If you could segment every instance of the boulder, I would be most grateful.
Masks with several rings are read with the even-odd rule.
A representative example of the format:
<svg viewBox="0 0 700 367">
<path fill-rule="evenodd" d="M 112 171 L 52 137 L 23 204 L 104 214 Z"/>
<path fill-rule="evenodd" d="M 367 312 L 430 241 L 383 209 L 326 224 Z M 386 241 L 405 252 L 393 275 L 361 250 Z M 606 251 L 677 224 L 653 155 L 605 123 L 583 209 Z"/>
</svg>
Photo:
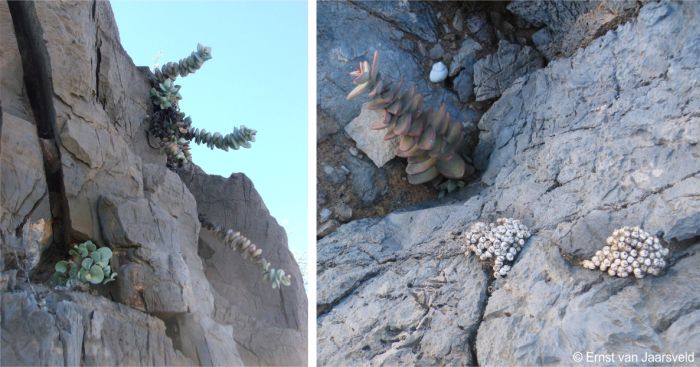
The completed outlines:
<svg viewBox="0 0 700 367">
<path fill-rule="evenodd" d="M 285 231 L 270 214 L 250 179 L 243 174 L 233 174 L 228 179 L 218 176 L 210 176 L 194 165 L 190 170 L 182 170 L 180 176 L 198 203 L 197 210 L 211 223 L 240 232 L 263 250 L 263 256 L 277 268 L 283 269 L 293 277 L 291 286 L 273 290 L 269 283 L 264 282 L 259 268 L 223 243 L 208 230 L 202 230 L 199 236 L 198 253 L 203 262 L 204 272 L 214 298 L 212 319 L 219 324 L 233 327 L 233 336 L 243 362 L 247 365 L 307 365 L 307 301 L 302 276 L 297 263 L 287 245 L 287 239 Z"/>
<path fill-rule="evenodd" d="M 522 46 L 510 43 L 506 41 L 500 41 L 497 52 L 486 57 L 478 61 L 474 64 L 474 90 L 477 101 L 483 101 L 500 96 L 516 79 L 542 67 L 544 63 L 542 58 L 537 51 L 528 46 Z"/>
<path fill-rule="evenodd" d="M 383 139 L 386 134 L 385 130 L 373 130 L 372 127 L 377 121 L 383 119 L 384 113 L 368 109 L 363 105 L 360 115 L 351 121 L 345 128 L 346 133 L 355 141 L 357 148 L 364 152 L 374 163 L 377 167 L 381 168 L 384 164 L 392 159 L 396 156 L 396 149 L 399 141 L 395 139 L 387 141 Z"/>
<path fill-rule="evenodd" d="M 548 59 L 572 55 L 578 49 L 586 46 L 594 39 L 620 24 L 634 18 L 638 13 L 641 2 L 630 0 L 614 0 L 565 2 L 545 0 L 528 1 L 518 0 L 510 3 L 507 9 L 533 25 L 541 28 L 533 37 L 533 41 L 539 51 Z"/>
<path fill-rule="evenodd" d="M 3 365 L 64 365 L 68 366 L 83 365 L 126 365 L 183 366 L 192 365 L 193 361 L 186 357 L 174 347 L 163 321 L 157 318 L 123 305 L 109 301 L 102 297 L 79 292 L 64 292 L 56 293 L 35 285 L 33 290 L 3 294 L 1 307 L 3 340 L 1 347 L 0 360 Z"/>
</svg>

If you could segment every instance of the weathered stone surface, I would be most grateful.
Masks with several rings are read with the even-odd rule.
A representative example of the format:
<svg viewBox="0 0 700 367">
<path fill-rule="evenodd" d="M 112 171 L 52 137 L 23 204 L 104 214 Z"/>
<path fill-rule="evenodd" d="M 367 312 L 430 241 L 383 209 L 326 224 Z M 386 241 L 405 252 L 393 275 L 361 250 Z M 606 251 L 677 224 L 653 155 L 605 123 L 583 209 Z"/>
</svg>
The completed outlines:
<svg viewBox="0 0 700 367">
<path fill-rule="evenodd" d="M 471 75 L 473 74 L 473 65 L 476 61 L 476 54 L 482 47 L 482 45 L 468 37 L 463 40 L 459 50 L 453 58 L 449 68 L 449 76 L 452 77 L 458 74 L 462 69 L 466 69 L 466 72 Z"/>
<path fill-rule="evenodd" d="M 195 199 L 175 173 L 160 165 L 146 164 L 144 168 L 144 177 L 146 198 L 138 200 L 123 200 L 112 197 L 102 197 L 99 206 L 100 227 L 108 244 L 114 249 L 137 247 L 130 255 L 140 260 L 135 264 L 129 264 L 124 272 L 130 275 L 118 280 L 121 302 L 158 314 L 171 314 L 194 312 L 204 315 L 210 315 L 213 310 L 213 299 L 209 284 L 204 275 L 202 263 L 197 253 L 198 234 L 200 226 L 197 217 Z M 133 294 L 143 293 L 143 306 Z M 140 266 L 144 263 L 149 266 Z M 131 304 L 134 299 L 137 303 Z"/>
<path fill-rule="evenodd" d="M 436 17 L 432 8 L 429 4 L 422 2 L 402 2 L 369 1 L 363 2 L 359 1 L 354 3 L 355 6 L 365 10 L 370 14 L 393 24 L 403 31 L 412 34 L 429 42 L 433 42 L 437 41 L 437 27 Z"/>
<path fill-rule="evenodd" d="M 474 259 L 465 259 L 457 245 L 445 242 L 441 236 L 479 214 L 461 207 L 444 207 L 390 215 L 381 220 L 371 219 L 356 221 L 341 227 L 338 231 L 319 242 L 318 261 L 318 327 L 319 365 L 373 364 L 406 365 L 424 364 L 469 365 L 475 364 L 470 349 L 486 298 L 488 275 Z"/>
<path fill-rule="evenodd" d="M 555 60 L 545 68 L 518 79 L 479 121 L 480 138 L 475 162 L 483 172 L 482 179 L 459 192 L 465 202 L 348 223 L 318 242 L 318 310 L 319 360 L 321 364 L 416 364 L 438 355 L 442 363 L 450 364 L 452 356 L 466 355 L 454 364 L 505 365 L 570 365 L 574 352 L 633 353 L 642 358 L 645 352 L 698 354 L 700 261 L 700 108 L 698 91 L 700 39 L 700 7 L 692 3 L 656 3 L 643 6 L 637 19 L 601 37 L 569 58 Z M 640 280 L 615 278 L 579 267 L 579 261 L 598 250 L 611 230 L 627 225 L 639 225 L 653 234 L 660 230 L 672 250 L 665 274 Z M 490 221 L 500 216 L 520 219 L 534 232 L 506 278 L 490 281 L 473 257 L 465 258 L 451 236 L 477 220 Z M 431 320 L 430 329 L 418 327 L 421 312 L 431 312 L 412 295 L 425 272 L 461 284 L 436 295 L 435 313 L 448 307 L 450 299 L 462 302 L 451 317 Z M 448 338 L 426 338 L 427 332 L 447 332 Z M 457 268 L 459 277 L 449 276 Z"/>
<path fill-rule="evenodd" d="M 353 89 L 352 80 L 348 75 L 357 65 L 359 61 L 370 58 L 375 50 L 380 50 L 383 75 L 396 79 L 401 79 L 413 81 L 422 81 L 418 91 L 428 90 L 427 75 L 420 67 L 414 55 L 401 49 L 404 32 L 387 25 L 386 21 L 371 15 L 353 4 L 345 2 L 320 2 L 317 7 L 318 15 L 318 67 L 317 71 L 318 87 L 318 109 L 343 127 L 359 114 L 364 97 L 349 101 L 344 98 Z"/>
<path fill-rule="evenodd" d="M 474 97 L 474 87 L 473 74 L 467 71 L 468 70 L 464 70 L 454 79 L 454 88 L 457 92 L 459 97 L 460 102 L 466 102 L 472 100 Z"/>
<path fill-rule="evenodd" d="M 678 260 L 663 276 L 636 281 L 632 279 L 615 279 L 571 265 L 562 258 L 557 247 L 550 239 L 551 232 L 544 231 L 531 241 L 526 253 L 522 254 L 517 266 L 512 269 L 505 284 L 490 297 L 478 335 L 476 347 L 480 363 L 504 365 L 515 364 L 567 364 L 572 362 L 573 353 L 591 351 L 603 353 L 632 354 L 640 357 L 653 352 L 700 353 L 699 344 L 691 342 L 700 340 L 700 316 L 695 311 L 700 306 L 697 244 L 692 250 L 691 256 Z M 675 334 L 669 329 L 672 325 L 685 330 L 683 334 Z M 681 318 L 690 325 L 674 325 L 676 320 Z M 507 340 L 503 335 L 511 335 Z"/>
<path fill-rule="evenodd" d="M 395 80 L 405 80 L 416 84 L 418 91 L 426 96 L 425 105 L 437 107 L 447 92 L 444 88 L 429 85 L 428 77 L 429 69 L 424 70 L 417 43 L 406 36 L 405 32 L 385 20 L 364 10 L 372 6 L 385 7 L 397 7 L 410 6 L 429 7 L 429 4 L 408 2 L 406 6 L 401 3 L 369 2 L 352 3 L 342 2 L 319 2 L 318 7 L 318 67 L 317 71 L 318 85 L 318 110 L 343 127 L 359 114 L 362 103 L 366 100 L 366 96 L 349 101 L 344 98 L 354 87 L 348 73 L 355 69 L 359 61 L 371 59 L 374 50 L 380 51 L 381 72 L 388 78 Z"/>
<path fill-rule="evenodd" d="M 361 206 L 366 207 L 375 204 L 388 189 L 386 174 L 371 164 L 363 160 L 349 156 L 346 159 L 351 175 L 352 189 L 356 196 L 360 198 Z"/>
<path fill-rule="evenodd" d="M 41 253 L 51 244 L 53 232 L 52 231 L 51 222 L 47 222 L 40 218 L 37 222 L 26 222 L 19 230 L 9 231 L 0 230 L 0 272 L 7 272 L 6 277 L 0 290 L 14 289 L 15 279 L 18 271 L 23 278 L 29 277 L 31 271 L 39 264 Z"/>
<path fill-rule="evenodd" d="M 44 164 L 36 126 L 13 115 L 2 112 L 2 129 L 0 133 L 0 206 L 0 229 L 4 229 L 9 232 L 18 230 L 26 220 L 34 220 L 43 219 L 50 222 L 51 217 L 49 211 L 47 186 L 44 170 Z"/>
<path fill-rule="evenodd" d="M 135 292 L 141 292 L 144 299 L 143 310 L 166 315 L 187 312 L 196 306 L 200 307 L 201 300 L 195 297 L 190 271 L 182 255 L 185 246 L 197 238 L 189 238 L 170 215 L 161 208 L 153 205 L 146 199 L 123 201 L 105 197 L 100 201 L 99 214 L 106 243 L 115 249 L 137 246 L 132 256 L 139 260 L 136 270 L 128 277 L 118 280 L 119 287 L 129 289 L 133 288 Z M 127 303 L 133 292 L 121 289 L 122 297 L 119 301 L 135 307 L 140 305 Z M 121 265 L 116 265 L 117 272 L 122 272 Z M 143 282 L 136 282 L 137 278 Z"/>
<path fill-rule="evenodd" d="M 21 58 L 17 44 L 13 25 L 7 2 L 2 2 L 0 5 L 0 61 L 0 103 L 3 113 L 9 113 L 23 120 L 29 121 L 33 121 L 33 117 L 28 102 L 24 88 L 23 72 Z"/>
<path fill-rule="evenodd" d="M 179 315 L 169 322 L 169 327 L 173 327 L 178 331 L 173 340 L 173 344 L 186 355 L 196 355 L 200 365 L 212 366 L 227 365 L 235 365 L 239 366 L 244 364 L 237 350 L 233 345 L 233 328 L 229 325 L 223 325 L 214 321 L 208 316 L 204 316 L 194 313 Z"/>
<path fill-rule="evenodd" d="M 366 154 L 374 163 L 377 167 L 381 167 L 396 156 L 396 149 L 398 145 L 397 138 L 389 141 L 384 140 L 386 132 L 382 130 L 372 130 L 371 126 L 378 121 L 383 119 L 384 113 L 378 111 L 367 109 L 365 104 L 359 115 L 348 124 L 345 128 L 346 133 L 356 142 L 356 146 Z"/>
<path fill-rule="evenodd" d="M 549 59 L 564 56 L 570 56 L 579 48 L 584 46 L 610 29 L 635 16 L 642 2 L 630 0 L 579 1 L 567 2 L 545 0 L 529 1 L 520 0 L 511 2 L 508 6 L 508 10 L 516 14 L 536 26 L 543 27 L 537 36 L 533 35 L 533 40 L 539 50 Z"/>
<path fill-rule="evenodd" d="M 156 318 L 100 297 L 78 292 L 49 292 L 44 288 L 35 285 L 36 294 L 29 291 L 4 293 L 2 299 L 2 337 L 0 360 L 3 366 L 20 365 L 50 365 L 54 366 L 97 365 L 169 365 L 193 365 L 192 361 L 174 348 L 162 321 Z"/>
<path fill-rule="evenodd" d="M 268 283 L 263 282 L 259 268 L 222 243 L 209 230 L 201 230 L 199 240 L 199 254 L 203 261 L 206 278 L 211 285 L 214 298 L 214 311 L 212 318 L 218 323 L 233 326 L 233 335 L 242 359 L 247 365 L 306 365 L 307 316 L 306 312 L 307 302 L 302 276 L 294 257 L 287 247 L 287 238 L 284 230 L 270 214 L 250 180 L 243 174 L 235 174 L 227 178 L 207 175 L 196 166 L 191 171 L 181 172 L 181 177 L 198 202 L 198 211 L 214 224 L 239 231 L 264 251 L 263 255 L 275 266 L 283 269 L 292 276 L 292 285 L 281 289 L 272 289 Z"/>
<path fill-rule="evenodd" d="M 521 46 L 504 41 L 500 41 L 497 52 L 486 57 L 478 61 L 474 64 L 474 87 L 477 101 L 481 101 L 497 97 L 513 83 L 516 79 L 542 67 L 544 61 L 537 51 L 527 46 Z"/>
</svg>

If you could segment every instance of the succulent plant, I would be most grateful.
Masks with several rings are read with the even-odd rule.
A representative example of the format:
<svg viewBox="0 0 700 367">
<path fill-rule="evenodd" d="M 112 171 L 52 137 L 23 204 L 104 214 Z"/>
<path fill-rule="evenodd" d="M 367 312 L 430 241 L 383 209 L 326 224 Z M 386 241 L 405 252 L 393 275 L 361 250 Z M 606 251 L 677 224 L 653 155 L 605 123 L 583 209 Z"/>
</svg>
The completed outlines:
<svg viewBox="0 0 700 367">
<path fill-rule="evenodd" d="M 235 127 L 233 132 L 224 136 L 217 132 L 215 133 L 205 131 L 207 130 L 190 127 L 185 135 L 186 139 L 193 140 L 198 144 L 205 144 L 211 149 L 216 148 L 228 151 L 229 148 L 237 150 L 241 147 L 250 148 L 250 143 L 255 141 L 256 130 L 242 126 L 239 128 Z"/>
<path fill-rule="evenodd" d="M 150 120 L 148 131 L 150 135 L 160 139 L 160 147 L 166 154 L 168 158 L 167 165 L 171 168 L 180 167 L 187 162 L 191 162 L 190 143 L 193 139 L 197 144 L 206 144 L 210 149 L 217 148 L 226 151 L 230 149 L 236 150 L 241 147 L 250 148 L 250 143 L 255 141 L 256 130 L 243 126 L 234 128 L 233 132 L 224 136 L 218 132 L 212 133 L 205 130 L 192 127 L 191 118 L 180 112 L 178 103 L 181 99 L 180 86 L 173 83 L 178 76 L 186 76 L 198 70 L 206 60 L 211 59 L 211 49 L 198 43 L 197 50 L 188 57 L 181 60 L 177 63 L 169 62 L 161 68 L 156 68 L 151 78 L 152 87 L 150 91 L 152 102 L 156 108 Z"/>
<path fill-rule="evenodd" d="M 639 279 L 644 278 L 645 274 L 658 275 L 666 265 L 664 258 L 669 253 L 669 249 L 662 246 L 658 238 L 637 227 L 623 227 L 615 230 L 606 240 L 607 244 L 589 260 L 585 260 L 580 264 L 586 268 L 592 270 L 598 269 L 603 272 L 607 272 L 609 276 L 625 277 L 632 275 Z"/>
<path fill-rule="evenodd" d="M 498 278 L 506 275 L 520 250 L 522 249 L 531 234 L 526 226 L 522 224 L 519 220 L 507 218 L 500 218 L 494 223 L 487 224 L 482 222 L 474 223 L 463 236 L 465 242 L 466 254 L 473 253 L 478 256 L 481 261 L 490 261 L 494 273 L 494 277 Z"/>
<path fill-rule="evenodd" d="M 154 104 L 158 106 L 162 109 L 165 109 L 177 106 L 178 101 L 182 99 L 182 97 L 179 92 L 181 86 L 177 85 L 174 85 L 174 81 L 171 79 L 166 79 L 165 81 L 158 83 L 157 87 L 151 87 L 150 94 Z"/>
<path fill-rule="evenodd" d="M 92 241 L 88 241 L 74 245 L 69 252 L 71 259 L 59 261 L 54 265 L 55 271 L 53 279 L 56 283 L 68 286 L 83 284 L 106 284 L 114 280 L 117 276 L 116 272 L 112 272 L 109 264 L 112 256 L 112 251 L 107 247 L 102 247 L 98 248 Z"/>
<path fill-rule="evenodd" d="M 211 59 L 211 48 L 198 44 L 197 46 L 197 50 L 193 52 L 189 57 L 182 59 L 178 62 L 168 62 L 160 68 L 156 68 L 154 72 L 154 78 L 159 83 L 166 81 L 166 79 L 171 79 L 173 80 L 179 76 L 184 77 L 198 70 L 203 64 L 207 60 Z"/>
<path fill-rule="evenodd" d="M 473 172 L 473 167 L 466 162 L 457 151 L 465 137 L 463 125 L 459 122 L 452 119 L 444 103 L 436 111 L 431 108 L 424 109 L 422 95 L 416 92 L 416 86 L 406 87 L 402 81 L 398 82 L 381 78 L 378 68 L 378 52 L 375 52 L 371 66 L 367 61 L 361 62 L 358 69 L 350 74 L 354 77 L 353 83 L 357 86 L 347 96 L 348 100 L 368 91 L 370 99 L 366 108 L 384 111 L 383 117 L 372 126 L 373 129 L 387 129 L 385 140 L 399 138 L 397 155 L 408 159 L 406 170 L 409 182 L 413 184 L 425 183 L 441 175 L 450 179 L 462 179 Z"/>
<path fill-rule="evenodd" d="M 207 221 L 202 218 L 200 218 L 203 227 L 214 232 L 219 239 L 232 249 L 241 253 L 243 257 L 252 261 L 259 266 L 263 274 L 263 280 L 270 283 L 273 289 L 291 285 L 291 275 L 285 273 L 284 269 L 277 269 L 272 267 L 270 262 L 262 256 L 262 249 L 258 247 L 242 234 L 231 229 L 226 230 Z"/>
</svg>

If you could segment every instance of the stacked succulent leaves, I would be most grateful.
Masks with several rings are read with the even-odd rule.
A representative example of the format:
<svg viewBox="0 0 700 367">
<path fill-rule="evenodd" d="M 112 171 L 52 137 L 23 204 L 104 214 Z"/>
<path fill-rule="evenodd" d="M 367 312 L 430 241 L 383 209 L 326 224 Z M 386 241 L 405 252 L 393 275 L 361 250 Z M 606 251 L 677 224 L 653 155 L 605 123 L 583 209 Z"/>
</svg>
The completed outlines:
<svg viewBox="0 0 700 367">
<path fill-rule="evenodd" d="M 207 60 L 211 59 L 211 48 L 198 44 L 197 46 L 197 50 L 193 52 L 189 57 L 182 59 L 178 62 L 168 62 L 160 68 L 155 68 L 154 75 L 155 79 L 159 82 L 165 82 L 167 79 L 174 80 L 179 76 L 185 77 L 189 74 L 196 72 L 203 64 Z"/>
<path fill-rule="evenodd" d="M 518 220 L 509 218 L 498 218 L 495 223 L 490 223 L 478 222 L 472 225 L 464 235 L 466 254 L 473 253 L 479 256 L 480 260 L 489 262 L 493 268 L 495 278 L 504 277 L 508 272 L 517 255 L 522 249 L 531 234 L 527 227 Z"/>
<path fill-rule="evenodd" d="M 262 256 L 262 249 L 259 248 L 239 232 L 236 232 L 231 229 L 226 230 L 207 221 L 202 218 L 200 218 L 203 227 L 214 232 L 217 237 L 232 249 L 237 251 L 242 254 L 244 258 L 252 260 L 257 265 L 258 265 L 263 273 L 263 280 L 270 283 L 273 289 L 277 288 L 281 288 L 282 285 L 287 286 L 291 285 L 291 275 L 285 273 L 284 269 L 277 269 L 272 267 L 270 262 Z"/>
<path fill-rule="evenodd" d="M 161 68 L 156 68 L 151 79 L 152 87 L 150 93 L 155 109 L 149 129 L 150 134 L 160 139 L 160 145 L 168 157 L 168 167 L 181 167 L 185 162 L 191 162 L 190 141 L 194 139 L 197 144 L 205 144 L 211 149 L 216 148 L 224 150 L 232 149 L 236 150 L 241 147 L 250 148 L 250 143 L 255 141 L 256 130 L 250 129 L 243 126 L 234 129 L 232 133 L 225 135 L 209 132 L 192 127 L 191 118 L 179 111 L 179 101 L 182 97 L 179 92 L 180 86 L 173 83 L 178 76 L 186 76 L 198 70 L 206 60 L 211 59 L 211 49 L 198 44 L 197 50 L 188 57 L 176 62 L 169 62 Z"/>
<path fill-rule="evenodd" d="M 607 272 L 609 276 L 626 277 L 632 275 L 639 279 L 644 278 L 646 274 L 659 275 L 666 265 L 664 258 L 669 254 L 669 249 L 662 246 L 658 237 L 652 235 L 638 227 L 630 227 L 626 226 L 615 230 L 606 240 L 607 244 L 590 259 L 582 261 L 582 266 L 591 270 L 599 269 L 600 271 Z"/>
<path fill-rule="evenodd" d="M 55 264 L 55 272 L 53 276 L 54 281 L 60 284 L 69 286 L 84 284 L 105 284 L 111 282 L 116 278 L 117 274 L 112 272 L 109 264 L 112 256 L 112 251 L 106 247 L 102 247 L 98 248 L 92 241 L 88 241 L 75 245 L 69 252 L 71 258 L 67 261 L 60 261 Z"/>
<path fill-rule="evenodd" d="M 473 170 L 456 151 L 465 137 L 464 128 L 460 122 L 453 120 L 443 103 L 437 110 L 423 108 L 423 96 L 416 92 L 416 86 L 406 87 L 403 82 L 391 81 L 380 77 L 378 66 L 378 52 L 375 52 L 371 66 L 367 61 L 361 62 L 358 69 L 350 74 L 354 77 L 353 83 L 357 86 L 348 94 L 347 99 L 352 99 L 369 90 L 370 99 L 366 108 L 384 111 L 383 118 L 375 123 L 371 129 L 387 129 L 385 140 L 399 138 L 397 155 L 408 159 L 406 170 L 409 182 L 413 184 L 426 183 L 441 175 L 451 179 L 462 179 Z"/>
<path fill-rule="evenodd" d="M 255 141 L 256 130 L 248 128 L 242 125 L 240 128 L 235 127 L 233 132 L 224 136 L 217 132 L 212 134 L 204 129 L 195 128 L 190 126 L 185 136 L 190 140 L 194 140 L 198 144 L 206 144 L 208 148 L 212 149 L 215 147 L 226 151 L 230 148 L 236 150 L 242 147 L 249 148 L 251 147 L 250 143 Z"/>
</svg>

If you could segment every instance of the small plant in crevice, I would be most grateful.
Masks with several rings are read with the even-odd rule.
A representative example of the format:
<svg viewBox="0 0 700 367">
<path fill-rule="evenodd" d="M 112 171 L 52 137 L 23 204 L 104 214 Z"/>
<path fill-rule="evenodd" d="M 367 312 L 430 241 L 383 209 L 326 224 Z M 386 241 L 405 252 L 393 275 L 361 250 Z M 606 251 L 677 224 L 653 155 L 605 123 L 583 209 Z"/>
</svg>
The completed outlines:
<svg viewBox="0 0 700 367">
<path fill-rule="evenodd" d="M 472 225 L 469 229 L 463 236 L 465 242 L 466 254 L 473 253 L 478 256 L 480 260 L 489 262 L 492 268 L 494 277 L 497 278 L 504 277 L 508 272 L 518 253 L 521 251 L 527 240 L 531 235 L 527 227 L 518 220 L 509 218 L 498 218 L 496 222 L 487 224 L 482 222 L 478 222 Z"/>
<path fill-rule="evenodd" d="M 644 278 L 646 274 L 659 275 L 666 265 L 664 258 L 668 255 L 669 249 L 662 246 L 658 237 L 650 234 L 639 227 L 623 227 L 615 230 L 606 240 L 607 244 L 589 260 L 583 260 L 581 264 L 584 268 L 592 270 L 598 269 L 603 272 L 607 272 L 609 276 L 624 277 L 632 275 L 639 279 Z"/>
<path fill-rule="evenodd" d="M 151 77 L 151 85 L 150 96 L 154 107 L 154 111 L 151 117 L 148 132 L 151 136 L 158 138 L 160 142 L 160 148 L 166 153 L 168 160 L 168 167 L 173 168 L 180 167 L 185 163 L 191 162 L 190 143 L 193 139 L 197 144 L 205 144 L 209 149 L 217 148 L 227 151 L 231 149 L 237 150 L 242 147 L 250 148 L 250 143 L 255 141 L 256 130 L 243 126 L 234 128 L 232 133 L 225 135 L 209 132 L 204 129 L 193 128 L 191 119 L 179 110 L 179 101 L 183 98 L 180 94 L 180 86 L 175 84 L 175 79 L 179 76 L 186 76 L 200 69 L 204 62 L 211 59 L 211 49 L 199 44 L 196 51 L 186 58 L 182 59 L 178 62 L 169 62 L 160 68 L 156 68 Z"/>
<path fill-rule="evenodd" d="M 351 99 L 369 91 L 368 95 L 371 99 L 366 108 L 384 111 L 383 117 L 371 127 L 376 130 L 387 129 L 385 140 L 400 138 L 396 156 L 408 158 L 406 170 L 410 184 L 420 184 L 428 182 L 440 176 L 457 180 L 464 179 L 474 172 L 473 166 L 458 153 L 466 137 L 462 123 L 454 120 L 447 111 L 447 107 L 444 103 L 435 112 L 432 108 L 424 109 L 422 95 L 416 92 L 416 86 L 406 87 L 402 81 L 393 81 L 381 77 L 378 68 L 378 52 L 375 51 L 371 66 L 367 61 L 361 62 L 358 69 L 350 74 L 356 87 L 347 95 L 346 99 Z"/>
<path fill-rule="evenodd" d="M 260 267 L 264 281 L 270 283 L 273 289 L 291 285 L 291 275 L 287 274 L 283 269 L 277 269 L 272 267 L 270 262 L 262 256 L 262 249 L 258 247 L 247 238 L 241 234 L 230 229 L 226 230 L 207 221 L 202 218 L 200 218 L 203 227 L 215 233 L 218 239 L 223 242 L 232 249 L 242 254 L 244 258 L 250 260 Z"/>
<path fill-rule="evenodd" d="M 52 278 L 55 283 L 70 287 L 76 285 L 91 284 L 95 285 L 100 284 L 106 284 L 114 280 L 117 276 L 116 272 L 111 272 L 110 262 L 112 255 L 112 251 L 107 247 L 102 247 L 98 248 L 92 241 L 88 241 L 74 245 L 69 252 L 71 258 L 68 260 L 62 260 L 57 262 L 54 267 L 55 271 Z"/>
</svg>

